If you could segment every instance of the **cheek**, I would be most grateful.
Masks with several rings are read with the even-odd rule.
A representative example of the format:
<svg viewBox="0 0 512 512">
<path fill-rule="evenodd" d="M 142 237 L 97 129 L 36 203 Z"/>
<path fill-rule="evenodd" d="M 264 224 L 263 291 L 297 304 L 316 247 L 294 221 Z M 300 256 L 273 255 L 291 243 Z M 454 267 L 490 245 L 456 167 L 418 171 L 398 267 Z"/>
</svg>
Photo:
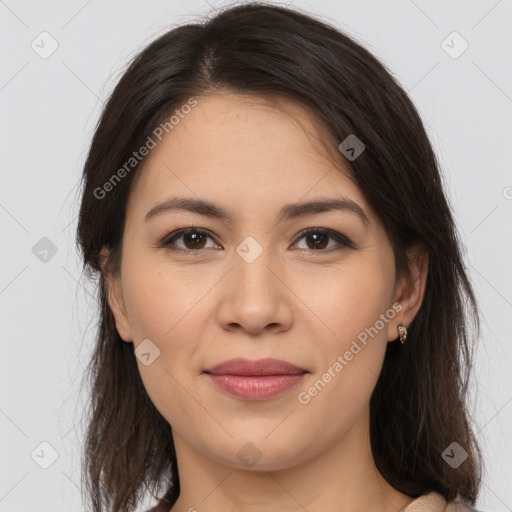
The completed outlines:
<svg viewBox="0 0 512 512">
<path fill-rule="evenodd" d="M 202 294 L 206 293 L 207 289 L 196 276 L 188 276 L 186 272 L 182 272 L 165 264 L 157 263 L 141 256 L 138 258 L 134 251 L 133 258 L 127 259 L 124 270 L 123 288 L 129 321 L 136 341 L 148 338 L 167 343 L 173 338 L 173 333 L 177 331 L 185 324 L 190 324 L 187 320 L 189 315 L 193 310 Z M 201 287 L 205 289 L 201 294 Z"/>
<path fill-rule="evenodd" d="M 326 348 L 329 352 L 342 350 L 367 329 L 371 328 L 390 307 L 393 289 L 393 272 L 385 262 L 375 258 L 354 258 L 348 263 L 337 268 L 327 268 L 308 277 L 302 278 L 295 283 L 295 287 L 300 297 L 307 297 L 305 302 L 309 309 L 315 313 L 318 333 L 323 333 L 321 346 Z M 379 331 L 377 338 L 382 339 L 386 338 L 386 331 L 379 321 L 377 327 Z"/>
<path fill-rule="evenodd" d="M 143 265 L 144 258 L 137 259 L 134 251 L 132 260 L 127 258 L 123 270 L 123 289 L 130 325 L 134 338 L 134 349 L 144 340 L 149 339 L 158 348 L 159 354 L 148 366 L 136 359 L 142 381 L 149 396 L 154 405 L 170 424 L 179 431 L 186 431 L 186 417 L 182 411 L 191 409 L 190 395 L 186 390 L 190 388 L 188 373 L 194 373 L 191 363 L 197 350 L 202 328 L 198 321 L 197 314 L 201 311 L 198 294 L 201 286 L 199 281 L 195 286 L 188 281 L 185 275 L 174 270 L 165 270 L 165 265 L 157 266 L 153 264 Z M 202 411 L 198 410 L 193 414 L 200 415 Z"/>
<path fill-rule="evenodd" d="M 339 407 L 347 413 L 347 417 L 354 417 L 369 400 L 381 369 L 387 345 L 387 326 L 396 314 L 390 303 L 392 297 L 393 281 L 392 261 L 383 261 L 375 257 L 370 260 L 361 258 L 335 272 L 331 270 L 326 271 L 325 279 L 320 274 L 310 283 L 315 282 L 315 288 L 309 287 L 314 293 L 309 294 L 308 305 L 313 311 L 318 312 L 318 317 L 316 330 L 325 334 L 317 336 L 315 348 L 319 363 L 314 376 L 301 391 L 306 392 L 301 403 L 310 402 L 307 406 L 318 413 L 326 407 Z M 308 287 L 306 282 L 302 291 L 303 295 Z"/>
</svg>

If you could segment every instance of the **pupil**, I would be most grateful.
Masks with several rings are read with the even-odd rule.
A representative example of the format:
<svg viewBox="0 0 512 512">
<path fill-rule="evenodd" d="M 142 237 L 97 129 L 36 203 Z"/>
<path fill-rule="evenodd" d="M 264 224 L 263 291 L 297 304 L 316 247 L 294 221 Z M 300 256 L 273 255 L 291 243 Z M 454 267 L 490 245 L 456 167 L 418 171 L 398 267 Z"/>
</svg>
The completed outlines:
<svg viewBox="0 0 512 512">
<path fill-rule="evenodd" d="M 190 245 L 199 245 L 200 243 L 200 237 L 203 235 L 196 233 L 190 233 L 185 235 L 188 237 L 189 241 L 191 237 L 192 240 L 192 244 Z M 199 244 L 198 243 L 199 241 Z"/>
<path fill-rule="evenodd" d="M 322 244 L 322 236 L 324 239 L 324 243 L 325 241 L 325 235 L 321 234 L 314 234 L 309 236 L 316 241 L 313 243 L 313 247 L 317 248 L 321 246 L 321 248 L 324 248 L 325 244 L 326 243 Z M 320 237 L 320 241 L 319 239 Z"/>
</svg>

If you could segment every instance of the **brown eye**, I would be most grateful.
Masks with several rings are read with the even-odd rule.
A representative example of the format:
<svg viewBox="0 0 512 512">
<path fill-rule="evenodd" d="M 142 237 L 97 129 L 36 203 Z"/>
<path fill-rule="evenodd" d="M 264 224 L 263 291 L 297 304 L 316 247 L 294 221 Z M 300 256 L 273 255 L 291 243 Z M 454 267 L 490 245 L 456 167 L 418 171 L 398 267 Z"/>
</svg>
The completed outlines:
<svg viewBox="0 0 512 512">
<path fill-rule="evenodd" d="M 163 240 L 161 246 L 169 248 L 173 250 L 183 250 L 188 252 L 192 251 L 205 249 L 205 242 L 207 238 L 212 238 L 207 232 L 194 228 L 189 228 L 180 230 Z M 182 239 L 182 246 L 175 247 L 171 247 L 176 241 Z"/>
<path fill-rule="evenodd" d="M 332 230 L 317 228 L 310 228 L 300 234 L 298 241 L 304 239 L 306 242 L 306 247 L 302 249 L 312 252 L 329 252 L 346 248 L 355 248 L 351 241 L 342 234 Z M 210 248 L 216 248 L 218 245 L 207 247 L 207 238 L 213 240 L 212 236 L 206 231 L 193 227 L 176 231 L 162 240 L 159 246 L 175 251 L 188 252 L 192 252 Z M 335 243 L 330 245 L 330 241 Z"/>
<path fill-rule="evenodd" d="M 308 248 L 313 250 L 320 249 L 325 249 L 329 242 L 329 236 L 323 233 L 311 233 L 313 234 L 308 234 L 304 236 L 307 242 Z"/>
<path fill-rule="evenodd" d="M 311 228 L 300 234 L 299 240 L 306 239 L 306 250 L 309 250 L 313 252 L 317 252 L 330 251 L 333 247 L 328 248 L 329 240 L 330 238 L 340 246 L 354 248 L 354 246 L 350 240 L 342 234 L 335 231 L 325 229 Z M 336 250 L 336 244 L 334 244 L 334 250 Z"/>
</svg>

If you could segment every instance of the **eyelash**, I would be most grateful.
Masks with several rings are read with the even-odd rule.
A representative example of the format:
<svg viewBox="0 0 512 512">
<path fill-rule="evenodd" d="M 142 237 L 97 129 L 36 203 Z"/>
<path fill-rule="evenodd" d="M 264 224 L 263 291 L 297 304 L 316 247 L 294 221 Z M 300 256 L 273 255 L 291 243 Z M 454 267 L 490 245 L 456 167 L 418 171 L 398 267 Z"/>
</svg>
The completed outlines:
<svg viewBox="0 0 512 512">
<path fill-rule="evenodd" d="M 320 234 L 329 237 L 339 243 L 342 247 L 335 248 L 314 250 L 310 249 L 300 249 L 313 253 L 328 253 L 346 248 L 355 249 L 354 244 L 345 236 L 333 230 L 322 228 L 309 228 L 300 232 L 294 245 L 307 235 L 314 234 Z M 213 238 L 208 232 L 202 229 L 192 227 L 178 230 L 166 236 L 160 241 L 159 246 L 175 252 L 189 253 L 196 254 L 206 249 L 198 249 L 196 250 L 190 249 L 173 248 L 169 246 L 176 240 L 187 234 L 195 233 L 198 234 Z"/>
</svg>

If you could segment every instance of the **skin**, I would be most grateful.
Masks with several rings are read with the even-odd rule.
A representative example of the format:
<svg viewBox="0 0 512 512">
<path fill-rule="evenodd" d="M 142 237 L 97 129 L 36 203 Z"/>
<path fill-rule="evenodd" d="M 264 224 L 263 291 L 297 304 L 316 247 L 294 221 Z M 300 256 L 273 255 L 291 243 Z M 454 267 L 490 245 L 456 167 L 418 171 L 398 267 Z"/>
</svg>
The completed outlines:
<svg viewBox="0 0 512 512">
<path fill-rule="evenodd" d="M 393 249 L 381 223 L 357 187 L 345 173 L 336 168 L 321 142 L 326 135 L 301 107 L 286 100 L 271 104 L 227 92 L 197 97 L 198 104 L 151 152 L 128 200 L 120 275 L 108 276 L 108 296 L 120 337 L 136 346 L 148 338 L 161 352 L 148 367 L 137 360 L 142 380 L 155 406 L 172 426 L 182 493 L 171 511 L 332 511 L 398 512 L 414 499 L 392 488 L 376 469 L 369 442 L 369 400 L 382 367 L 387 343 L 396 339 L 398 324 L 409 325 L 420 307 L 425 283 L 427 258 L 418 250 L 411 250 L 411 279 L 395 276 Z M 265 401 L 243 401 L 218 390 L 203 370 L 233 357 L 284 359 L 310 372 L 297 387 Z M 350 347 L 353 340 L 399 302 L 401 309 L 324 388 L 305 405 L 298 402 L 298 393 L 309 389 Z M 369 221 L 367 225 L 352 211 L 329 211 L 278 222 L 276 216 L 282 205 L 320 198 L 348 198 L 361 207 Z M 232 212 L 233 218 L 227 221 L 185 211 L 169 211 L 145 221 L 144 216 L 153 206 L 176 195 L 208 200 Z M 158 246 L 160 239 L 190 225 L 208 232 L 193 254 L 194 240 L 181 236 L 168 248 Z M 346 247 L 325 234 L 319 250 L 311 236 L 297 237 L 306 228 L 327 228 L 347 236 L 357 248 Z M 235 251 L 248 235 L 254 238 L 264 251 L 250 265 Z M 252 468 L 245 465 L 236 453 L 246 444 L 261 457 Z M 109 255 L 103 248 L 102 263 Z"/>
</svg>

